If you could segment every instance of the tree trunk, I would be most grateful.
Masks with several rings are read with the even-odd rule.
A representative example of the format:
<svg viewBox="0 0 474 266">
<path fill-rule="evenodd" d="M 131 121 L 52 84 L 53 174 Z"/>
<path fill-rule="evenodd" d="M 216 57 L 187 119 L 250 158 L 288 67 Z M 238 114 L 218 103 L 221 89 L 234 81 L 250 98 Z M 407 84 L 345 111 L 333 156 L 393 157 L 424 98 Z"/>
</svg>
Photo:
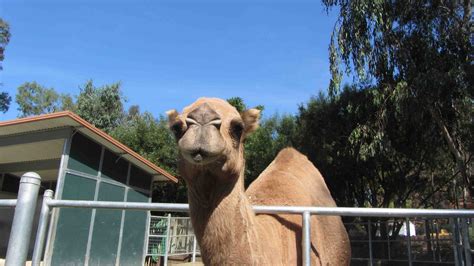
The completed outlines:
<svg viewBox="0 0 474 266">
<path fill-rule="evenodd" d="M 465 197 L 469 202 L 472 201 L 472 197 L 470 196 L 474 194 L 474 187 L 472 186 L 471 175 L 472 171 L 467 161 L 468 156 L 463 150 L 461 146 L 457 146 L 451 134 L 446 126 L 443 121 L 438 111 L 434 109 L 437 107 L 432 107 L 428 109 L 440 130 L 443 137 L 446 142 L 451 153 L 454 156 L 458 170 L 460 173 L 463 180 L 464 186 L 463 192 Z M 463 203 L 466 204 L 466 202 Z"/>
</svg>

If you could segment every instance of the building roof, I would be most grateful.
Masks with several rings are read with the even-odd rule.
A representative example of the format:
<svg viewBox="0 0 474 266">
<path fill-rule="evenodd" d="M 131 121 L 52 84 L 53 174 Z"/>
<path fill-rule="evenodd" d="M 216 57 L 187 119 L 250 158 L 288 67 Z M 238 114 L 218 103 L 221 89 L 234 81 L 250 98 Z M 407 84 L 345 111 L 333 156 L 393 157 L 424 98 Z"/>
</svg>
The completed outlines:
<svg viewBox="0 0 474 266">
<path fill-rule="evenodd" d="M 170 180 L 177 183 L 177 178 L 161 168 L 144 158 L 126 146 L 72 112 L 68 111 L 60 112 L 0 122 L 0 139 L 5 138 L 10 138 L 8 145 L 2 145 L 0 141 L 0 166 L 5 165 L 12 164 L 25 158 L 32 162 L 53 159 L 53 154 L 61 154 L 63 143 L 61 139 L 50 137 L 45 132 L 55 129 L 68 128 L 73 128 L 88 137 L 140 168 L 152 175 L 159 180 Z M 44 136 L 44 140 L 40 137 L 30 143 L 14 145 L 14 138 L 32 132 L 38 132 L 38 134 Z"/>
</svg>

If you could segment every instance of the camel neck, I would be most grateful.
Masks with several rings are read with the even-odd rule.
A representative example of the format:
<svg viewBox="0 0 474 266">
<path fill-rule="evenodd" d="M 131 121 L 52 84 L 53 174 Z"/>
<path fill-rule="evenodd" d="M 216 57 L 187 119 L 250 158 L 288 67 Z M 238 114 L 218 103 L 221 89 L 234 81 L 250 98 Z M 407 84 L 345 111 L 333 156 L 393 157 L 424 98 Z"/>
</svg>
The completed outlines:
<svg viewBox="0 0 474 266">
<path fill-rule="evenodd" d="M 201 253 L 210 260 L 204 263 L 209 264 L 225 264 L 229 258 L 233 258 L 232 253 L 236 250 L 243 251 L 247 251 L 249 255 L 256 251 L 254 246 L 256 242 L 255 215 L 247 198 L 244 191 L 242 176 L 234 183 L 224 183 L 216 181 L 218 179 L 212 176 L 203 175 L 198 177 L 200 181 L 189 185 L 188 190 L 191 217 L 193 221 L 193 226 L 200 245 Z M 239 260 L 244 260 L 248 258 L 239 258 Z M 244 263 L 247 261 L 238 261 Z"/>
</svg>

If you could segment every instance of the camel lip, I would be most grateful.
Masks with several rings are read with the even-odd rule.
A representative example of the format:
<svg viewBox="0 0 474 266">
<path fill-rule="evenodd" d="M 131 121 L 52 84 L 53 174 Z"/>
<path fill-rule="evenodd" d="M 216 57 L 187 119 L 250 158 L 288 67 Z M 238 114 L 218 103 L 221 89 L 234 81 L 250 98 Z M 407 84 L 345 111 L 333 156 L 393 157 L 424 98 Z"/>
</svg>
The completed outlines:
<svg viewBox="0 0 474 266">
<path fill-rule="evenodd" d="M 182 151 L 182 154 L 185 159 L 191 164 L 203 166 L 213 162 L 217 160 L 219 156 L 212 154 L 210 154 L 204 151 L 192 152 L 188 152 Z"/>
</svg>

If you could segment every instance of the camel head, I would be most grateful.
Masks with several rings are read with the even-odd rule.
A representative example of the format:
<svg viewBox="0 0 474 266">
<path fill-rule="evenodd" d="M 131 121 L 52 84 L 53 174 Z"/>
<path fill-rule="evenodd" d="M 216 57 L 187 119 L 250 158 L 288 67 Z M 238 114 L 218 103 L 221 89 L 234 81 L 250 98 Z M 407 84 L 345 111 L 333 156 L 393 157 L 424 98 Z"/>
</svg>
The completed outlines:
<svg viewBox="0 0 474 266">
<path fill-rule="evenodd" d="M 199 171 L 209 171 L 213 172 L 219 176 L 238 176 L 243 169 L 244 162 L 243 155 L 243 143 L 246 137 L 258 127 L 258 120 L 260 115 L 260 111 L 256 109 L 250 109 L 240 113 L 231 105 L 225 100 L 214 98 L 201 98 L 192 104 L 184 108 L 183 112 L 180 114 L 175 110 L 171 110 L 167 112 L 169 121 L 169 125 L 175 136 L 177 141 L 180 155 L 180 172 L 184 167 L 186 172 L 192 171 L 192 173 L 181 173 L 185 179 L 189 179 Z"/>
</svg>

